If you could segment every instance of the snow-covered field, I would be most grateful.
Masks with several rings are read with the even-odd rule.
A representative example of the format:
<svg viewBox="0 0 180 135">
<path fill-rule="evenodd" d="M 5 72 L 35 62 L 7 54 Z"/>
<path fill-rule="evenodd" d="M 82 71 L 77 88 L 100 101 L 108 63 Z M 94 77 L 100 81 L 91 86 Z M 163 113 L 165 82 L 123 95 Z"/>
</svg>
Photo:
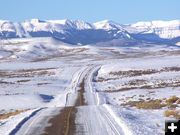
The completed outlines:
<svg viewBox="0 0 180 135">
<path fill-rule="evenodd" d="M 177 105 L 175 108 L 170 105 L 165 105 L 168 99 L 174 96 L 180 98 L 180 65 L 179 61 L 180 57 L 179 55 L 171 55 L 173 56 L 158 57 L 138 58 L 118 60 L 118 62 L 111 62 L 113 63 L 103 65 L 99 71 L 94 84 L 98 92 L 103 92 L 106 97 L 107 103 L 114 105 L 120 117 L 123 117 L 132 127 L 136 134 L 151 134 L 153 130 L 153 132 L 159 134 L 164 134 L 164 123 L 165 119 L 169 119 L 164 116 L 165 111 L 170 110 L 176 110 L 179 114 L 180 108 L 179 103 L 172 103 Z M 173 116 L 170 117 L 173 118 Z"/>
<path fill-rule="evenodd" d="M 173 119 L 180 116 L 180 114 L 168 117 L 163 114 L 168 110 L 180 111 L 180 62 L 180 50 L 178 46 L 154 45 L 151 44 L 147 45 L 128 46 L 118 47 L 88 45 L 84 46 L 75 46 L 62 43 L 50 38 L 30 38 L 26 39 L 0 40 L 0 135 L 13 134 L 16 130 L 21 130 L 16 127 L 24 119 L 31 119 L 31 115 L 35 116 L 37 112 L 44 108 L 69 106 L 73 105 L 76 97 L 75 91 L 79 80 L 82 80 L 83 72 L 88 72 L 92 71 L 87 67 L 92 67 L 94 73 L 92 73 L 93 77 L 87 77 L 86 81 L 93 84 L 84 84 L 90 91 L 85 94 L 87 102 L 94 105 L 94 101 L 89 101 L 95 97 L 88 97 L 90 93 L 96 93 L 98 102 L 99 109 L 103 112 L 108 111 L 107 117 L 111 116 L 114 122 L 129 134 L 139 135 L 150 134 L 164 134 L 164 123 L 165 119 Z M 79 108 L 79 113 L 89 111 L 89 107 L 84 109 Z M 177 101 L 168 100 L 174 96 Z M 82 121 L 82 118 L 76 121 Z M 20 127 L 27 122 L 25 121 Z M 18 111 L 17 113 L 11 113 Z"/>
</svg>

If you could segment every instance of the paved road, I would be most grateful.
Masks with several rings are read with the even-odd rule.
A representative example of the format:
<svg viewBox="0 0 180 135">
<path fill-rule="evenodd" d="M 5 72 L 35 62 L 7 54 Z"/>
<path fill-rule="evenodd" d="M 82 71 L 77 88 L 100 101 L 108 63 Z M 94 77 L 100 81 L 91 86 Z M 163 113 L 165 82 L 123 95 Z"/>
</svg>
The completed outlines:
<svg viewBox="0 0 180 135">
<path fill-rule="evenodd" d="M 69 93 L 67 97 L 67 102 L 67 106 L 63 108 L 47 108 L 38 113 L 34 119 L 35 120 L 30 120 L 24 125 L 22 127 L 19 131 L 18 134 L 22 134 L 25 130 L 26 134 L 27 135 L 83 135 L 121 135 L 125 134 L 120 126 L 119 126 L 111 115 L 104 106 L 100 104 L 98 97 L 98 95 L 93 88 L 92 83 L 93 78 L 99 68 L 99 66 L 95 66 L 91 65 L 84 68 L 80 73 L 79 71 L 80 74 L 74 83 L 72 89 L 74 89 L 74 93 Z M 74 103 L 74 104 L 69 105 L 68 101 L 71 101 L 71 98 L 76 95 L 76 99 Z M 47 114 L 46 112 L 48 109 L 53 110 L 54 114 L 53 115 L 52 111 L 48 111 L 52 113 Z M 48 122 L 49 126 L 45 127 L 43 127 L 43 125 L 47 125 Z M 46 117 L 50 119 L 47 121 Z M 42 124 L 44 120 L 45 124 Z M 40 126 L 35 126 L 38 125 Z"/>
</svg>

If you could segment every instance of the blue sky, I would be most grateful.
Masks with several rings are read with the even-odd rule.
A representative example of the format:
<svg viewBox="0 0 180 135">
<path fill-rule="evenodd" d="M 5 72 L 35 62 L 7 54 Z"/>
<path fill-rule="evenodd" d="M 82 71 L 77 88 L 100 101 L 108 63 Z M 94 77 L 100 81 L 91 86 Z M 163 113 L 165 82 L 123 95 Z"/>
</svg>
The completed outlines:
<svg viewBox="0 0 180 135">
<path fill-rule="evenodd" d="M 180 0 L 0 0 L 0 19 L 4 19 L 14 21 L 19 21 L 28 20 L 34 18 L 38 18 L 43 20 L 50 19 L 66 19 L 66 18 L 74 20 L 79 19 L 90 22 L 94 22 L 107 19 L 115 21 L 121 23 L 131 23 L 139 21 L 160 20 L 165 20 L 180 19 Z"/>
</svg>

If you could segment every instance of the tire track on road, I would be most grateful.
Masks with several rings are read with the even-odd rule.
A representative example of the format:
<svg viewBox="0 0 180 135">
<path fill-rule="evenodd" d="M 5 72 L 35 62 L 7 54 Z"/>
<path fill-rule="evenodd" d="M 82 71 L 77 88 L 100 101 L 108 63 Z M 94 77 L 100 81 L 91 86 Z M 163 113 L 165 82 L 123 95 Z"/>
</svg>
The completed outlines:
<svg viewBox="0 0 180 135">
<path fill-rule="evenodd" d="M 92 67 L 86 67 L 81 74 L 77 79 L 78 79 L 77 83 L 75 84 L 74 85 L 75 92 L 77 92 L 77 98 L 75 103 L 74 106 L 65 107 L 61 109 L 60 113 L 50 120 L 49 123 L 52 125 L 46 128 L 45 129 L 45 133 L 41 135 L 72 135 L 76 133 L 76 126 L 75 119 L 77 111 L 77 107 L 80 106 L 84 106 L 88 104 L 85 101 L 84 92 L 85 94 L 85 78 L 86 78 L 88 73 L 94 68 Z M 81 132 L 83 133 L 83 128 Z"/>
</svg>

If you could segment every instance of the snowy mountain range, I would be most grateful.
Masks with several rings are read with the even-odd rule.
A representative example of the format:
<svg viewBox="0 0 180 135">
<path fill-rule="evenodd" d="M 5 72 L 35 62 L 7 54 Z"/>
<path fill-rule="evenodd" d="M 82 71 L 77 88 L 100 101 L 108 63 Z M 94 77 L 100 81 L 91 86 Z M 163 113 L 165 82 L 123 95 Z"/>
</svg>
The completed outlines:
<svg viewBox="0 0 180 135">
<path fill-rule="evenodd" d="M 139 22 L 132 24 L 127 24 L 125 25 L 116 23 L 116 22 L 106 20 L 99 22 L 93 24 L 79 20 L 72 21 L 67 19 L 63 20 L 47 20 L 45 21 L 37 19 L 32 19 L 32 20 L 19 23 L 6 20 L 0 20 L 0 39 L 15 38 L 38 37 L 53 37 L 61 41 L 72 44 L 92 44 L 102 42 L 112 41 L 116 40 L 121 42 L 119 43 L 130 42 L 148 42 L 157 43 L 175 44 L 179 44 L 180 40 L 180 20 L 166 21 Z"/>
</svg>

